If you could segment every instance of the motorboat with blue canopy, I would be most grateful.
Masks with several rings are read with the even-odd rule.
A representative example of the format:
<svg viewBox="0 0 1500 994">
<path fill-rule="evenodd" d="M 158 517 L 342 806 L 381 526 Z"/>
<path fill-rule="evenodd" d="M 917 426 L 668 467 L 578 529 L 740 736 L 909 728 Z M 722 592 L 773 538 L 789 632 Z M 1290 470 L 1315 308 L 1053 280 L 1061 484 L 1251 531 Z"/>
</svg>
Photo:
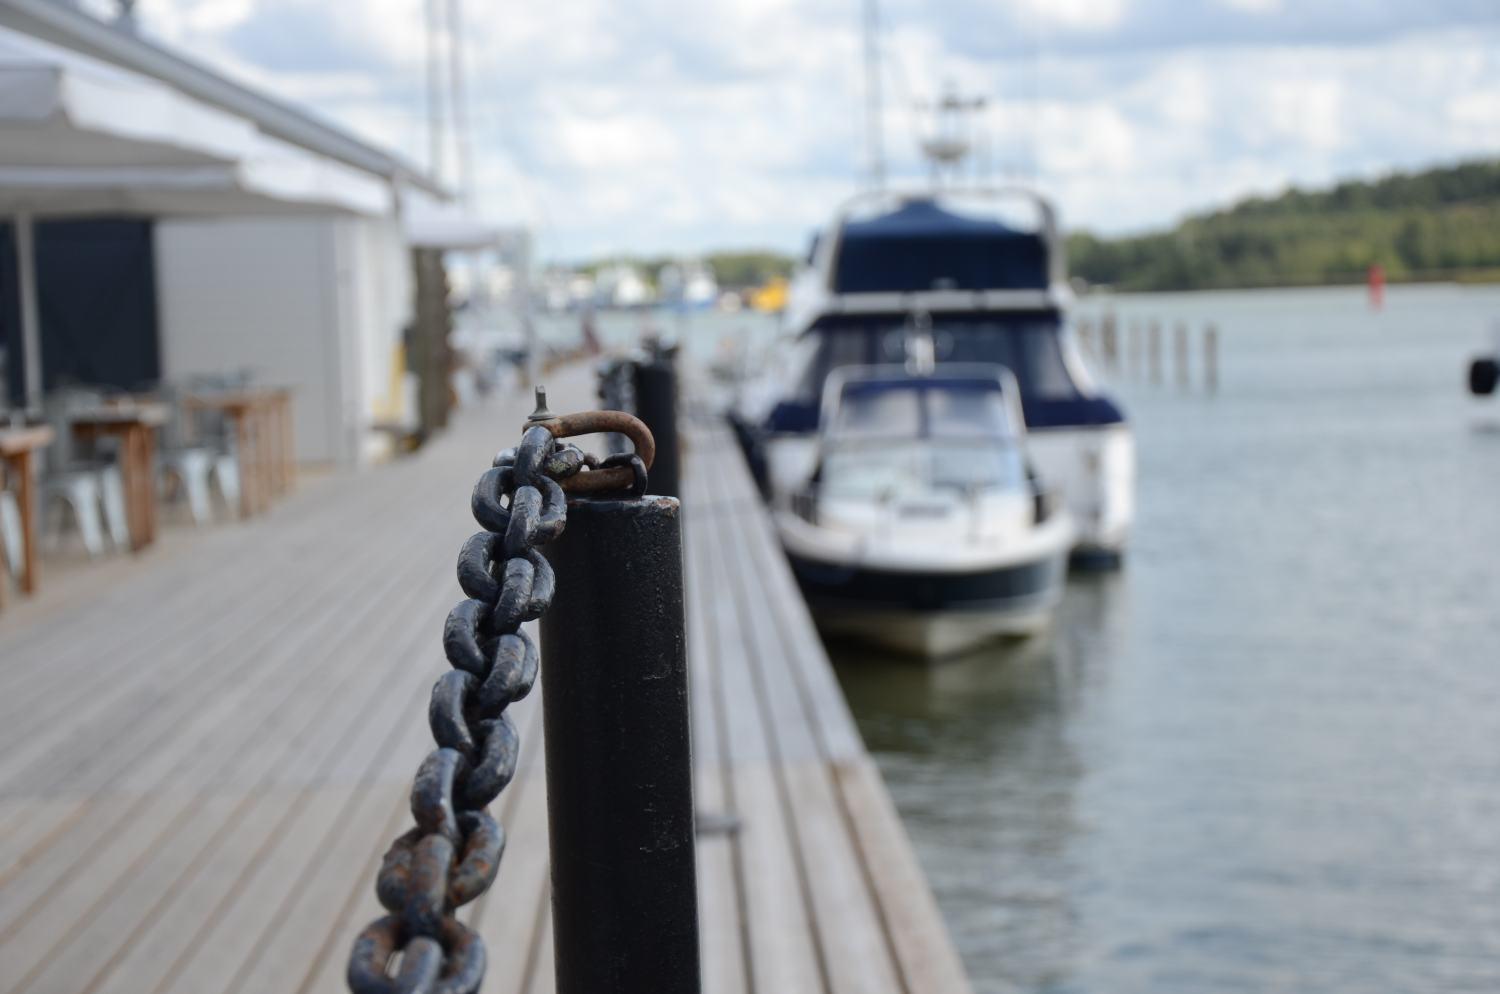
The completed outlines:
<svg viewBox="0 0 1500 994">
<path fill-rule="evenodd" d="M 949 211 L 931 199 L 913 199 L 876 218 L 848 222 L 842 229 L 833 283 L 835 293 L 920 292 L 942 290 L 1045 289 L 1049 283 L 1047 247 L 1041 233 L 1018 230 L 1000 221 L 970 217 Z"/>
<path fill-rule="evenodd" d="M 808 267 L 795 278 L 785 318 L 785 334 L 764 376 L 743 389 L 733 415 L 759 481 L 774 507 L 804 487 L 814 467 L 819 409 L 829 378 L 846 367 L 907 363 L 914 352 L 928 354 L 936 364 L 991 364 L 1005 367 L 1015 379 L 1034 464 L 1045 481 L 1060 493 L 1076 524 L 1077 554 L 1109 562 L 1122 554 L 1133 515 L 1134 443 L 1123 411 L 1087 370 L 1068 316 L 1072 301 L 1055 213 L 1049 201 L 1030 190 L 1011 188 L 1000 190 L 909 194 L 873 193 L 852 199 L 818 238 Z"/>
</svg>

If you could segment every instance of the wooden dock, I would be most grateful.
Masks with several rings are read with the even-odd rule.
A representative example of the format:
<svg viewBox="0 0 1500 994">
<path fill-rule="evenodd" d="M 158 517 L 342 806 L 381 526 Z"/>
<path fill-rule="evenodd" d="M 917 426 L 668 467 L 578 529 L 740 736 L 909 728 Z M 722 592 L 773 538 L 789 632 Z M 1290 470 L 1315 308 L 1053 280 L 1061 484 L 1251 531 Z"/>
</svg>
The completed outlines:
<svg viewBox="0 0 1500 994">
<path fill-rule="evenodd" d="M 339 992 L 352 936 L 380 912 L 373 895 L 373 872 L 388 841 L 407 827 L 410 778 L 430 745 L 424 714 L 429 687 L 444 665 L 438 637 L 446 611 L 461 598 L 453 573 L 457 549 L 474 529 L 467 494 L 494 449 L 512 443 L 525 412 L 518 398 L 469 415 L 415 456 L 361 475 L 342 475 L 307 487 L 264 518 L 173 537 L 146 556 L 55 579 L 39 598 L 0 617 L 0 989 L 17 994 L 201 994 Z M 684 510 L 698 811 L 734 818 L 739 830 L 701 836 L 698 853 L 704 990 L 709 994 L 963 994 L 970 988 L 882 782 L 851 721 L 839 688 L 727 431 L 715 425 L 688 433 Z M 510 838 L 498 881 L 465 915 L 491 948 L 485 992 L 523 994 L 552 990 L 546 818 L 539 707 L 533 698 L 516 707 L 524 767 L 496 805 Z M 592 384 L 578 368 L 553 376 L 554 409 L 586 407 Z"/>
</svg>

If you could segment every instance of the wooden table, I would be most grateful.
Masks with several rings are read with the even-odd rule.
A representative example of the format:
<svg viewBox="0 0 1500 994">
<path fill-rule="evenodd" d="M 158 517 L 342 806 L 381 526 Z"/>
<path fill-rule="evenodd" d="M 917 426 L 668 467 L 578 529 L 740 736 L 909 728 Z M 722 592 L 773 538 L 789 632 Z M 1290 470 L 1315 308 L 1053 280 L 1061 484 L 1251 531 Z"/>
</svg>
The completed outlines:
<svg viewBox="0 0 1500 994">
<path fill-rule="evenodd" d="M 294 482 L 295 468 L 295 452 L 291 414 L 291 389 L 278 387 L 246 389 L 214 393 L 190 394 L 182 400 L 188 409 L 219 411 L 233 422 L 240 479 L 242 516 L 248 517 L 267 508 L 272 496 L 278 496 L 290 490 Z"/>
<path fill-rule="evenodd" d="M 34 453 L 50 444 L 54 438 L 53 430 L 45 425 L 14 428 L 0 428 L 0 489 L 4 489 L 6 476 L 13 476 L 17 482 L 17 495 L 22 527 L 22 568 L 19 580 L 21 590 L 28 594 L 35 591 L 39 577 L 36 552 L 37 542 L 36 532 L 37 504 Z M 6 584 L 0 581 L 0 606 L 4 603 Z"/>
<path fill-rule="evenodd" d="M 69 414 L 70 427 L 77 437 L 87 440 L 109 436 L 119 439 L 121 446 L 121 472 L 132 551 L 141 551 L 155 540 L 157 529 L 157 509 L 154 454 L 156 429 L 165 424 L 170 412 L 166 404 L 154 402 L 128 401 L 84 409 Z"/>
</svg>

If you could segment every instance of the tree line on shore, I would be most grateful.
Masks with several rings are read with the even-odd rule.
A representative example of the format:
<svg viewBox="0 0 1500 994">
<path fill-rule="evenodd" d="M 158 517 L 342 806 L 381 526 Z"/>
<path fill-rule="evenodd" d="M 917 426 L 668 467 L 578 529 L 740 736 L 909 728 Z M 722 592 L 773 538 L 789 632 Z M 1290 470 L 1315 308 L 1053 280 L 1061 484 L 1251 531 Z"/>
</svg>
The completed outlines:
<svg viewBox="0 0 1500 994">
<path fill-rule="evenodd" d="M 795 262 L 792 256 L 768 250 L 714 251 L 703 255 L 699 260 L 709 269 L 719 287 L 727 289 L 747 289 L 762 286 L 774 278 L 790 276 Z M 616 256 L 589 262 L 576 267 L 576 271 L 593 277 L 603 268 L 615 265 L 628 265 L 638 270 L 649 285 L 656 288 L 663 267 L 682 262 L 682 257 L 664 255 L 650 257 Z"/>
<path fill-rule="evenodd" d="M 1068 238 L 1070 272 L 1088 283 L 1109 285 L 1120 290 L 1176 290 L 1332 284 L 1363 281 L 1372 265 L 1381 265 L 1388 280 L 1403 281 L 1431 279 L 1500 280 L 1500 161 L 1481 161 L 1411 173 L 1396 173 L 1374 181 L 1347 181 L 1322 191 L 1289 190 L 1277 196 L 1249 198 L 1222 210 L 1191 216 L 1170 231 L 1107 240 L 1082 231 Z"/>
<path fill-rule="evenodd" d="M 1169 231 L 1106 239 L 1085 231 L 1075 232 L 1066 239 L 1070 272 L 1085 283 L 1136 292 L 1335 284 L 1365 281 L 1371 266 L 1379 264 L 1390 281 L 1447 280 L 1500 281 L 1500 160 L 1484 160 L 1410 173 L 1396 173 L 1371 181 L 1349 180 L 1323 190 L 1290 189 L 1276 196 L 1248 198 L 1224 209 L 1190 216 Z M 791 273 L 796 259 L 772 249 L 710 252 L 701 258 L 723 289 L 750 289 Z M 576 267 L 590 276 L 609 264 L 630 263 L 654 286 L 661 270 L 676 257 L 613 257 Z"/>
</svg>

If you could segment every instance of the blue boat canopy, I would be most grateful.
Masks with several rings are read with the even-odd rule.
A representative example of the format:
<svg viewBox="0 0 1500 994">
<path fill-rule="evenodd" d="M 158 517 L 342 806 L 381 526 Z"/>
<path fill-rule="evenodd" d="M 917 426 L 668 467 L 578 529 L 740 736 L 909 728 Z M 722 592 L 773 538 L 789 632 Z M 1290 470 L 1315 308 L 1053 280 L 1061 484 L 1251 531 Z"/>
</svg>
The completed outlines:
<svg viewBox="0 0 1500 994">
<path fill-rule="evenodd" d="M 1048 285 L 1047 245 L 1039 233 L 1016 230 L 998 221 L 961 216 L 941 207 L 931 200 L 913 200 L 894 211 L 868 220 L 848 222 L 842 229 L 832 288 L 837 293 L 918 292 L 948 290 L 989 290 L 1046 289 Z"/>
</svg>

